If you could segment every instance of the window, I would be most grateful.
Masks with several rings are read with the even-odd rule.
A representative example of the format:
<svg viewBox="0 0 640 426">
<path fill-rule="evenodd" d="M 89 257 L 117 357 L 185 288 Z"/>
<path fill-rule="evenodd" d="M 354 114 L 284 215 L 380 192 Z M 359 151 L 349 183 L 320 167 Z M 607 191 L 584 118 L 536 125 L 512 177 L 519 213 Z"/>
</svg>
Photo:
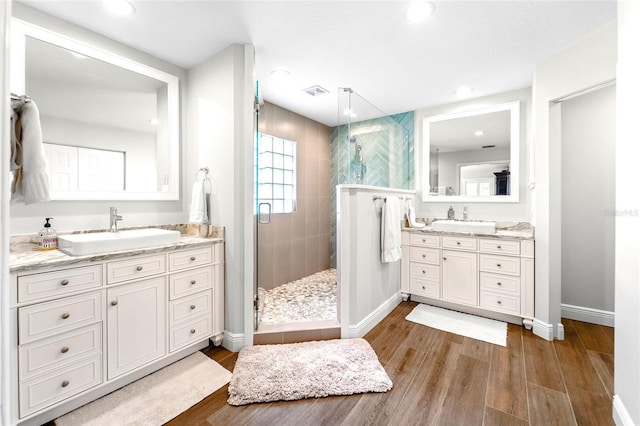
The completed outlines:
<svg viewBox="0 0 640 426">
<path fill-rule="evenodd" d="M 265 213 L 264 209 L 258 207 L 262 204 L 270 204 L 272 213 L 293 213 L 296 209 L 296 143 L 259 132 L 256 153 L 256 206 L 258 212 Z"/>
</svg>

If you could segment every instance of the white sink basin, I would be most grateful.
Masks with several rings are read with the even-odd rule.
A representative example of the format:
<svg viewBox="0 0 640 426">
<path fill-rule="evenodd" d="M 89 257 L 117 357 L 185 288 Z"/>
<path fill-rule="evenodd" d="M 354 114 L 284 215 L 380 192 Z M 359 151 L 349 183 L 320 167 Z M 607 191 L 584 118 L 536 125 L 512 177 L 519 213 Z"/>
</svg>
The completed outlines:
<svg viewBox="0 0 640 426">
<path fill-rule="evenodd" d="M 58 249 L 70 255 L 85 255 L 135 249 L 172 244 L 176 243 L 180 241 L 180 232 L 178 231 L 150 228 L 143 229 L 127 230 L 115 232 L 107 232 L 87 233 L 63 235 L 58 235 Z"/>
<path fill-rule="evenodd" d="M 496 231 L 496 222 L 476 221 L 467 221 L 445 220 L 437 220 L 431 223 L 431 230 L 434 231 L 453 232 L 472 233 L 494 234 Z"/>
</svg>

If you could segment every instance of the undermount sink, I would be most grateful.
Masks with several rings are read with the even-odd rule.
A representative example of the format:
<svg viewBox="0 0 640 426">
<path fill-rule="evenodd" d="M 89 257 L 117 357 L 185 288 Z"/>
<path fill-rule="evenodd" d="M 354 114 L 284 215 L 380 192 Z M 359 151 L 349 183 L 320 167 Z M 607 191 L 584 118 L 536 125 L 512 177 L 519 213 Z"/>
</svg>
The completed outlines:
<svg viewBox="0 0 640 426">
<path fill-rule="evenodd" d="M 176 231 L 153 228 L 145 228 L 143 229 L 126 230 L 115 232 L 102 232 L 61 235 L 58 236 L 58 249 L 70 255 L 86 255 L 144 248 L 172 244 L 176 243 L 180 241 L 180 232 Z"/>
<path fill-rule="evenodd" d="M 468 221 L 446 220 L 437 220 L 432 222 L 431 227 L 431 231 L 455 232 L 493 234 L 496 232 L 496 222 L 480 221 Z"/>
</svg>

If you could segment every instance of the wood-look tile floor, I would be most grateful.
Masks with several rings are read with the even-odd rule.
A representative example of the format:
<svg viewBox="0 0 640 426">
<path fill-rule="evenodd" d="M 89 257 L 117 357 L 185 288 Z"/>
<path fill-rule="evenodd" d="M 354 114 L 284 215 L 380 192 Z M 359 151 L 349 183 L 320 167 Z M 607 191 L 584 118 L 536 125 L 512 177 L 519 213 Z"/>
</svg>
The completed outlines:
<svg viewBox="0 0 640 426">
<path fill-rule="evenodd" d="M 517 326 L 509 325 L 506 348 L 448 333 L 410 322 L 403 319 L 417 303 L 404 301 L 366 336 L 395 385 L 390 392 L 258 404 L 236 407 L 227 404 L 227 385 L 173 420 L 168 425 L 496 425 L 612 425 L 613 367 L 613 328 L 563 319 L 566 340 L 548 342 Z M 233 370 L 237 355 L 223 348 L 211 347 L 203 352 L 229 370 Z"/>
</svg>

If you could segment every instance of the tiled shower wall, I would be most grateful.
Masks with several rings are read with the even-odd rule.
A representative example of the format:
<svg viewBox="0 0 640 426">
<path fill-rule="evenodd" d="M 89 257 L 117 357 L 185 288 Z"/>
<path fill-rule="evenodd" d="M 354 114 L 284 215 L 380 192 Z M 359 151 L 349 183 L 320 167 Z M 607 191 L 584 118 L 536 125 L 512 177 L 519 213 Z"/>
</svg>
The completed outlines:
<svg viewBox="0 0 640 426">
<path fill-rule="evenodd" d="M 355 137 L 355 142 L 347 142 L 348 130 L 346 125 L 331 127 L 331 182 L 330 186 L 331 218 L 331 266 L 336 266 L 336 184 L 357 184 L 402 189 L 412 189 L 414 185 L 414 111 L 402 113 L 351 124 L 351 135 Z M 362 182 L 357 182 L 353 173 L 349 166 L 354 164 L 356 145 L 361 145 L 363 162 L 366 166 L 366 172 Z"/>
<path fill-rule="evenodd" d="M 271 215 L 271 224 L 258 224 L 258 263 L 259 285 L 264 288 L 269 289 L 284 283 L 298 279 L 326 269 L 330 266 L 330 129 L 326 126 L 267 102 L 260 109 L 258 127 L 260 132 L 296 142 L 297 156 L 297 205 L 295 213 Z"/>
</svg>

